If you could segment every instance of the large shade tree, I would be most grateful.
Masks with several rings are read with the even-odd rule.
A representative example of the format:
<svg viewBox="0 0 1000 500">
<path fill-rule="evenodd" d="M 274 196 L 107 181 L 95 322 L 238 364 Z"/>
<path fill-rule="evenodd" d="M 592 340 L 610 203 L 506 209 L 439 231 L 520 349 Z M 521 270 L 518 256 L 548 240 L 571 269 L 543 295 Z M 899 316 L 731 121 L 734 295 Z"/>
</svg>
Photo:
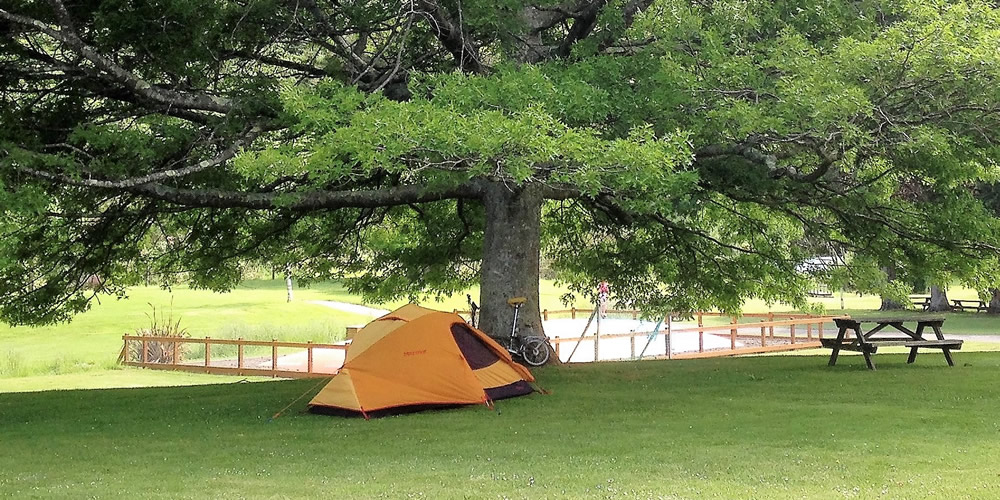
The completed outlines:
<svg viewBox="0 0 1000 500">
<path fill-rule="evenodd" d="M 1000 14 L 991 2 L 904 0 L 419 0 L 378 2 L 313 0 L 5 0 L 0 9 L 0 317 L 10 323 L 61 321 L 86 308 L 92 293 L 121 293 L 148 275 L 223 291 L 239 283 L 249 262 L 294 269 L 300 279 L 340 278 L 372 299 L 447 293 L 480 283 L 483 328 L 499 335 L 510 322 L 509 296 L 528 296 L 523 326 L 538 326 L 539 254 L 578 292 L 607 278 L 619 303 L 659 311 L 715 307 L 734 312 L 748 297 L 801 304 L 810 280 L 795 269 L 822 241 L 850 255 L 858 285 L 875 283 L 871 272 L 892 265 L 900 282 L 931 269 L 987 279 L 980 258 L 998 255 L 998 223 L 969 189 L 995 180 L 1000 156 Z M 82 287 L 92 274 L 105 280 L 100 292 Z"/>
</svg>

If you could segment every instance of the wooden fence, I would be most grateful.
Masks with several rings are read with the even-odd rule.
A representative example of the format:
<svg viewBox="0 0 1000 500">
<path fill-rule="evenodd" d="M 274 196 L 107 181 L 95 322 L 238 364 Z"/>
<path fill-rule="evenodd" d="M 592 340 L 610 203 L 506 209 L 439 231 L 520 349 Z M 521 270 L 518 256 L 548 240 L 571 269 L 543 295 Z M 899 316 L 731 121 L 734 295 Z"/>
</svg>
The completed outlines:
<svg viewBox="0 0 1000 500">
<path fill-rule="evenodd" d="M 124 335 L 119 362 L 124 365 L 156 369 L 232 375 L 249 375 L 292 378 L 332 376 L 342 367 L 347 345 L 306 342 L 261 341 L 238 339 L 223 339 Z M 228 351 L 226 355 L 213 357 L 213 347 Z M 248 348 L 255 354 L 247 357 Z"/>
<path fill-rule="evenodd" d="M 580 362 L 623 359 L 684 359 L 731 356 L 814 348 L 820 347 L 826 325 L 831 324 L 834 316 L 816 316 L 800 314 L 744 314 L 742 318 L 759 318 L 760 322 L 738 322 L 737 318 L 731 316 L 728 323 L 705 326 L 704 318 L 727 315 L 700 312 L 694 314 L 698 327 L 674 327 L 670 318 L 664 318 L 663 329 L 655 335 L 650 331 L 601 334 L 599 326 L 590 334 L 564 337 L 556 336 L 549 339 L 559 360 L 568 348 L 579 352 L 564 361 Z M 254 340 L 124 335 L 119 362 L 124 365 L 156 369 L 232 375 L 248 375 L 297 378 L 330 376 L 336 374 L 343 365 L 348 344 L 331 344 Z M 546 320 L 553 316 L 562 315 L 589 317 L 593 310 L 575 309 L 542 311 Z M 610 316 L 639 318 L 641 312 L 629 310 L 608 310 Z M 689 342 L 688 348 L 678 349 L 680 341 Z M 721 339 L 728 339 L 728 345 L 718 345 Z M 707 345 L 706 334 L 715 345 Z M 467 317 L 468 311 L 454 311 Z M 624 347 L 622 339 L 628 339 L 628 346 Z M 593 358 L 583 354 L 592 350 Z M 697 348 L 693 347 L 693 338 L 697 339 Z"/>
<path fill-rule="evenodd" d="M 690 320 L 696 321 L 697 327 L 673 328 L 670 318 L 664 318 L 662 331 L 657 334 L 663 354 L 643 354 L 643 359 L 685 359 L 729 356 L 808 349 L 821 347 L 819 339 L 823 338 L 826 325 L 833 326 L 833 319 L 841 316 L 825 316 L 791 313 L 746 313 L 739 317 L 717 312 L 695 312 L 690 315 Z M 592 349 L 595 355 L 589 360 L 601 360 L 601 342 L 629 338 L 629 344 L 627 353 L 618 345 L 618 351 L 624 355 L 603 360 L 620 359 L 633 359 L 642 354 L 652 331 L 601 334 L 599 325 L 595 334 L 580 336 L 550 336 L 549 340 L 560 360 L 567 343 L 572 350 L 578 344 L 588 350 Z M 590 317 L 594 310 L 574 308 L 542 311 L 543 321 L 549 321 L 560 316 L 573 319 Z M 674 353 L 671 338 L 697 334 L 697 349 Z M 706 347 L 705 333 L 716 337 L 728 334 L 729 344 L 726 348 Z M 608 317 L 639 319 L 643 313 L 637 310 L 616 310 L 608 309 Z M 706 318 L 728 318 L 728 322 L 724 324 L 705 326 Z M 469 319 L 470 311 L 454 310 L 457 314 Z M 583 361 L 582 353 L 573 355 L 573 361 Z M 760 322 L 739 322 L 740 319 L 756 319 Z"/>
<path fill-rule="evenodd" d="M 558 336 L 549 339 L 555 350 L 557 357 L 565 361 L 581 361 L 623 359 L 633 359 L 639 356 L 656 359 L 687 359 L 709 357 L 719 357 L 817 348 L 821 346 L 820 342 L 835 316 L 819 316 L 795 314 L 747 314 L 742 318 L 762 318 L 759 322 L 738 322 L 737 318 L 731 317 L 729 323 L 709 326 L 704 326 L 704 316 L 724 316 L 717 313 L 696 313 L 697 326 L 676 328 L 665 318 L 662 329 L 654 336 L 652 331 L 602 334 L 598 330 L 588 335 L 562 337 Z M 601 355 L 601 343 L 628 338 L 627 352 L 622 344 L 613 346 L 614 354 L 610 357 Z M 716 345 L 722 339 L 728 338 L 728 346 L 706 346 L 706 333 Z M 571 358 L 562 358 L 566 348 L 576 349 Z M 632 311 L 608 311 L 609 316 L 617 314 L 632 314 Z M 690 346 L 678 349 L 678 340 L 683 340 Z M 579 348 L 585 351 L 593 350 L 593 357 L 583 355 Z M 644 354 L 652 344 L 654 354 Z M 550 315 L 565 313 L 565 311 L 550 311 Z M 590 311 L 576 310 L 577 314 Z M 693 347 L 694 337 L 698 347 Z"/>
</svg>

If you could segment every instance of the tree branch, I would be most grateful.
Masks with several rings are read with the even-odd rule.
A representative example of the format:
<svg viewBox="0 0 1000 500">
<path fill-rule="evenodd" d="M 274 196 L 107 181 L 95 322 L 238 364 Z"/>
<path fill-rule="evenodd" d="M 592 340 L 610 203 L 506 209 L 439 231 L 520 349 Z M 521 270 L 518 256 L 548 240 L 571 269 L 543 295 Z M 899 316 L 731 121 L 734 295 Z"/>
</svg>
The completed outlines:
<svg viewBox="0 0 1000 500">
<path fill-rule="evenodd" d="M 358 47 L 352 47 L 342 35 L 335 30 L 331 18 L 319 6 L 314 0 L 295 0 L 291 3 L 302 3 L 306 8 L 321 25 L 324 29 L 326 35 L 334 41 L 334 44 L 324 44 L 327 48 L 344 58 L 354 67 L 354 73 L 362 73 L 370 65 L 361 56 L 356 49 Z"/>
<path fill-rule="evenodd" d="M 574 44 L 578 41 L 590 35 L 596 25 L 598 16 L 600 12 L 607 4 L 609 0 L 596 0 L 587 4 L 579 11 L 573 15 L 574 21 L 567 34 L 557 50 L 557 54 L 561 57 L 568 57 Z"/>
<path fill-rule="evenodd" d="M 74 179 L 66 175 L 32 169 L 27 167 L 17 167 L 19 171 L 23 172 L 35 177 L 42 178 L 59 183 L 91 188 L 128 190 L 143 185 L 186 176 L 218 166 L 233 158 L 242 148 L 250 144 L 261 132 L 260 128 L 254 127 L 243 137 L 235 141 L 226 149 L 214 157 L 183 168 L 163 170 L 145 175 L 115 181 L 98 179 Z"/>
<path fill-rule="evenodd" d="M 444 48 L 450 52 L 462 71 L 472 73 L 483 74 L 487 73 L 488 68 L 482 63 L 478 48 L 472 41 L 467 39 L 463 26 L 453 21 L 446 11 L 434 0 L 418 0 L 414 3 L 421 8 L 417 13 L 424 15 L 431 23 L 431 28 Z"/>
<path fill-rule="evenodd" d="M 839 152 L 831 154 L 818 145 L 814 146 L 814 150 L 821 159 L 817 167 L 807 174 L 802 174 L 794 167 L 778 165 L 778 157 L 773 154 L 764 153 L 756 149 L 754 140 L 743 144 L 713 145 L 707 146 L 695 152 L 695 161 L 724 157 L 741 157 L 753 163 L 766 167 L 769 176 L 776 179 L 781 178 L 789 178 L 796 181 L 806 183 L 814 183 L 824 176 L 832 165 L 843 158 L 843 154 Z"/>
<path fill-rule="evenodd" d="M 320 68 L 306 64 L 265 55 L 252 53 L 247 51 L 239 50 L 234 50 L 225 54 L 227 56 L 257 61 L 263 64 L 287 69 L 308 75 L 314 77 L 322 77 L 329 76 L 328 72 Z"/>
<path fill-rule="evenodd" d="M 475 179 L 450 187 L 433 190 L 421 185 L 406 185 L 370 190 L 321 191 L 301 192 L 242 192 L 206 189 L 179 188 L 153 182 L 110 187 L 98 181 L 74 179 L 64 175 L 20 167 L 22 173 L 58 184 L 100 189 L 112 189 L 121 190 L 137 195 L 191 208 L 241 208 L 255 210 L 284 210 L 300 212 L 346 208 L 374 208 L 463 198 L 478 199 L 484 191 L 483 184 Z"/>
<path fill-rule="evenodd" d="M 191 110 L 201 110 L 225 114 L 232 110 L 232 103 L 226 98 L 208 95 L 174 91 L 153 85 L 116 64 L 85 43 L 73 31 L 68 19 L 62 20 L 63 16 L 68 16 L 59 0 L 49 0 L 60 7 L 62 12 L 56 14 L 61 20 L 62 29 L 58 30 L 39 20 L 11 13 L 0 8 L 0 18 L 38 31 L 62 43 L 74 52 L 91 62 L 98 69 L 137 95 L 149 101 Z"/>
</svg>

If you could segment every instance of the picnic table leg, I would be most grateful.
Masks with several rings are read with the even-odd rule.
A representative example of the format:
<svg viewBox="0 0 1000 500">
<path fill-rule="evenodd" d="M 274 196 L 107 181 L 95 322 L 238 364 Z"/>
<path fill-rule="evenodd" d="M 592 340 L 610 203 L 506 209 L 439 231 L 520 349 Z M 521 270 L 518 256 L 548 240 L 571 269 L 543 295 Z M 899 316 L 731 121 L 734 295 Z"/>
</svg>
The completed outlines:
<svg viewBox="0 0 1000 500">
<path fill-rule="evenodd" d="M 856 323 L 854 330 L 858 345 L 859 346 L 867 366 L 871 370 L 876 370 L 875 366 L 871 357 L 871 353 L 869 349 L 869 346 L 866 341 L 866 337 L 870 336 L 884 327 L 882 325 L 871 330 L 866 334 L 862 333 L 861 325 Z"/>
<path fill-rule="evenodd" d="M 938 340 L 945 340 L 940 328 L 940 324 L 936 323 L 930 325 L 933 329 Z M 947 361 L 948 365 L 953 367 L 954 363 L 949 348 L 942 348 L 942 351 Z"/>
<path fill-rule="evenodd" d="M 832 351 L 828 366 L 835 366 L 841 346 L 843 342 L 846 335 L 847 327 L 842 325 L 839 330 L 836 343 L 832 349 Z"/>
<path fill-rule="evenodd" d="M 915 361 L 918 351 L 918 347 L 911 347 L 910 353 L 906 363 L 911 364 Z M 926 324 L 918 323 L 915 340 L 923 340 L 923 331 Z"/>
<path fill-rule="evenodd" d="M 875 366 L 871 357 L 871 353 L 865 344 L 861 344 L 862 348 L 861 349 L 863 355 L 867 366 L 871 370 L 876 370 Z"/>
</svg>

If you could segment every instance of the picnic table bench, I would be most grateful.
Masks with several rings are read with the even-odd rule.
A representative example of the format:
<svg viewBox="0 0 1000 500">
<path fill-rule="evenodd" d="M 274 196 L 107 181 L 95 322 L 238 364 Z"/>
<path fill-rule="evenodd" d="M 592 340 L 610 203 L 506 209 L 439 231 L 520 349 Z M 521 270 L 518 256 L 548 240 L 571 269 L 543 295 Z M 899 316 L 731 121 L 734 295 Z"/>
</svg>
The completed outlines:
<svg viewBox="0 0 1000 500">
<path fill-rule="evenodd" d="M 836 339 L 821 339 L 822 346 L 833 349 L 828 365 L 835 366 L 840 350 L 861 352 L 869 369 L 876 370 L 871 355 L 876 353 L 879 347 L 888 346 L 910 347 L 910 353 L 906 363 L 914 363 L 919 348 L 941 349 L 949 366 L 955 366 L 950 351 L 961 349 L 963 341 L 955 339 L 949 340 L 945 339 L 941 329 L 944 321 L 943 317 L 906 318 L 898 317 L 889 317 L 887 318 L 866 318 L 862 319 L 836 318 L 834 320 L 839 330 Z M 875 337 L 888 326 L 900 332 L 905 333 L 907 337 Z M 922 332 L 929 327 L 934 332 L 936 339 L 925 339 Z M 876 324 L 869 331 L 863 332 L 862 323 Z M 905 326 L 905 323 L 916 323 L 916 331 Z M 853 332 L 854 340 L 847 340 L 846 335 L 849 330 Z"/>
</svg>

